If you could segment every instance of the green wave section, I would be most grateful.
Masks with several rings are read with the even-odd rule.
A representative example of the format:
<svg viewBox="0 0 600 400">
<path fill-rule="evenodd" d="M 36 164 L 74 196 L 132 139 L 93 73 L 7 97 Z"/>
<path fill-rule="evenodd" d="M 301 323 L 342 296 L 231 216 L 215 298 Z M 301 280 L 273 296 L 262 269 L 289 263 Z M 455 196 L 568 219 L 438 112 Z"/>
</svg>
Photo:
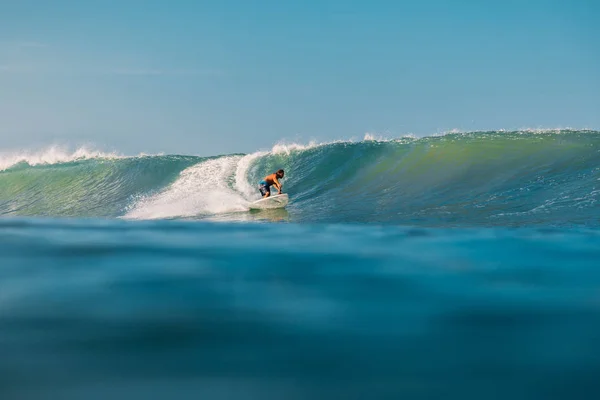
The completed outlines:
<svg viewBox="0 0 600 400">
<path fill-rule="evenodd" d="M 173 181 L 183 169 L 202 160 L 198 157 L 178 156 L 151 156 L 145 157 L 118 159 L 94 159 L 57 164 L 32 166 L 22 163 L 0 173 L 0 215 L 36 216 L 93 217 L 115 217 L 121 215 L 126 208 L 136 197 L 149 194 L 159 190 Z"/>
</svg>

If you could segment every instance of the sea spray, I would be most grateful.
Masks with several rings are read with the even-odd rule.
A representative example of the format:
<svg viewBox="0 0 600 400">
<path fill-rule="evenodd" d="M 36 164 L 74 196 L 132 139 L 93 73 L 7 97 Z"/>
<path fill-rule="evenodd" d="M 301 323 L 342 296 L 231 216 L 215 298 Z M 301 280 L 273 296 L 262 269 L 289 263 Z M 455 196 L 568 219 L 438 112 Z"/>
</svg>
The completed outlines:
<svg viewBox="0 0 600 400">
<path fill-rule="evenodd" d="M 176 181 L 156 195 L 145 198 L 140 201 L 124 216 L 125 218 L 148 219 L 182 217 L 188 217 L 198 215 L 208 215 L 247 210 L 244 206 L 247 202 L 240 193 L 233 189 L 231 180 L 232 174 L 240 160 L 241 156 L 226 156 L 201 162 L 182 171 Z"/>
</svg>

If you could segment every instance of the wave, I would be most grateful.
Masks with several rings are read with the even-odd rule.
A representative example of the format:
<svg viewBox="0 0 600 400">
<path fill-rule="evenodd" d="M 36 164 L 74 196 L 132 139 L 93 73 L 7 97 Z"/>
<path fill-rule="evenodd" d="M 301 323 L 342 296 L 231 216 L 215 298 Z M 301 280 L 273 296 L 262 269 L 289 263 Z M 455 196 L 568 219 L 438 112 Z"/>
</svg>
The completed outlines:
<svg viewBox="0 0 600 400">
<path fill-rule="evenodd" d="M 100 158 L 105 159 L 115 159 L 124 157 L 114 152 L 110 153 L 94 150 L 83 147 L 77 149 L 73 151 L 57 146 L 52 146 L 46 149 L 38 151 L 0 152 L 0 172 L 19 165 L 35 166 L 38 165 L 50 165 L 60 163 L 65 163 L 79 160 L 96 159 Z"/>
<path fill-rule="evenodd" d="M 126 219 L 199 218 L 247 220 L 262 216 L 248 212 L 248 203 L 258 198 L 257 182 L 265 175 L 280 168 L 285 168 L 284 191 L 290 194 L 291 202 L 285 213 L 289 220 L 304 222 L 382 223 L 447 226 L 492 225 L 596 225 L 600 192 L 600 132 L 569 130 L 522 131 L 460 132 L 422 138 L 410 137 L 386 139 L 368 135 L 361 141 L 339 141 L 330 143 L 278 144 L 268 151 L 208 157 L 185 155 L 140 155 L 132 157 L 83 149 L 70 152 L 56 150 L 0 155 L 0 214 L 7 216 L 117 217 Z"/>
</svg>

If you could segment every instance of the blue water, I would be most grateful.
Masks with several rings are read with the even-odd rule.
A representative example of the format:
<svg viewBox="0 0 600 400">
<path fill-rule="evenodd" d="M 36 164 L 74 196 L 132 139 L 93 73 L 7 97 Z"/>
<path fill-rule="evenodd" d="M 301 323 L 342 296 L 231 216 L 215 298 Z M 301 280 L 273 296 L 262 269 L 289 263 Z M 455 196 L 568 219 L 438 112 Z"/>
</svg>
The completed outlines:
<svg viewBox="0 0 600 400">
<path fill-rule="evenodd" d="M 81 151 L 74 153 L 47 152 L 0 156 L 0 359 L 0 399 L 232 399 L 404 398 L 517 399 L 599 398 L 600 394 L 600 272 L 600 210 L 600 133 L 590 131 L 484 132 L 425 138 L 278 146 L 269 151 L 204 158 L 178 155 L 129 157 Z M 283 187 L 292 201 L 285 210 L 249 211 L 246 205 L 258 196 L 257 179 L 279 167 L 287 169 Z"/>
</svg>

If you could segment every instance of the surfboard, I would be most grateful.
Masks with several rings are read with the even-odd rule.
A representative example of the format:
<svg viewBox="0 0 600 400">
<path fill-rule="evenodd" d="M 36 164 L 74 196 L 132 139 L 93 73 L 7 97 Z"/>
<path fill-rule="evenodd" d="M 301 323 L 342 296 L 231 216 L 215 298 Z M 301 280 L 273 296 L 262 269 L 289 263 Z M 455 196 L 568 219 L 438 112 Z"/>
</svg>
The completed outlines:
<svg viewBox="0 0 600 400">
<path fill-rule="evenodd" d="M 266 198 L 262 198 L 249 204 L 249 209 L 271 209 L 284 208 L 288 204 L 289 200 L 288 195 L 285 193 L 278 195 L 272 195 Z"/>
</svg>

